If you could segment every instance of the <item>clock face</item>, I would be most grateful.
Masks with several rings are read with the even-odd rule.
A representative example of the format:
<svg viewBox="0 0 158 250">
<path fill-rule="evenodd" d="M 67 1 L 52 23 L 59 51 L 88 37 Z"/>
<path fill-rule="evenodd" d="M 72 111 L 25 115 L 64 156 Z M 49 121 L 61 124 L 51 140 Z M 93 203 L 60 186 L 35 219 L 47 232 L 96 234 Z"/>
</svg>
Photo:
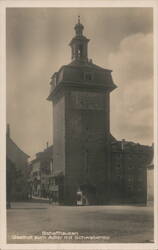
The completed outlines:
<svg viewBox="0 0 158 250">
<path fill-rule="evenodd" d="M 78 91 L 74 91 L 72 92 L 71 93 L 72 107 L 76 109 L 80 109 L 97 110 L 102 110 L 104 109 L 105 101 L 105 97 L 102 93 L 84 92 Z"/>
</svg>

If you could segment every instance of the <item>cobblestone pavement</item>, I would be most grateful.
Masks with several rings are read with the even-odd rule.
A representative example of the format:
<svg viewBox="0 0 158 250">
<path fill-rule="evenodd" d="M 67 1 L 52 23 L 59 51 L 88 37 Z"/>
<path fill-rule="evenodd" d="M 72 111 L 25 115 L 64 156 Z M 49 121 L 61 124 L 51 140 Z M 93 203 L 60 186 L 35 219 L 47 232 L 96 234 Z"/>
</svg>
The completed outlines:
<svg viewBox="0 0 158 250">
<path fill-rule="evenodd" d="M 12 208 L 7 210 L 7 227 L 8 243 L 60 243 L 64 242 L 69 243 L 73 242 L 82 243 L 134 243 L 149 242 L 153 240 L 153 211 L 152 207 L 134 206 L 81 206 L 83 207 L 50 205 L 48 203 L 18 202 L 16 203 L 12 203 Z M 54 232 L 58 231 L 58 233 Z"/>
</svg>

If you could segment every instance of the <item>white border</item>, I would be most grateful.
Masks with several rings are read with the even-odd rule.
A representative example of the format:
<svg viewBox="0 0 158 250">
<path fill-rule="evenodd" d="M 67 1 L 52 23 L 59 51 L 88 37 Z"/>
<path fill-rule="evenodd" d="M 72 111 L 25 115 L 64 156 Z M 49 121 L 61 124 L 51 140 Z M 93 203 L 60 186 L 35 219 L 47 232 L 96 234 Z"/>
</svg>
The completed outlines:
<svg viewBox="0 0 158 250">
<path fill-rule="evenodd" d="M 0 54 L 0 119 L 0 136 L 1 140 L 0 141 L 0 152 L 1 150 L 0 159 L 0 185 L 1 189 L 0 194 L 0 222 L 1 220 L 0 227 L 0 240 L 1 244 L 6 242 L 6 230 L 4 230 L 6 227 L 6 212 L 5 214 L 6 208 L 6 194 L 5 190 L 6 182 L 6 167 L 5 169 L 6 163 L 6 134 L 6 83 L 6 53 L 5 28 L 5 8 L 3 7 L 1 1 L 0 3 L 0 28 L 1 32 L 0 37 L 0 49 L 1 47 Z"/>
<path fill-rule="evenodd" d="M 154 56 L 154 144 L 155 142 L 154 149 L 154 217 L 155 215 L 154 222 L 154 238 L 155 242 L 157 245 L 157 250 L 158 248 L 158 188 L 157 190 L 158 184 L 158 168 L 157 170 L 158 162 L 158 119 L 158 113 L 157 115 L 158 109 L 158 66 L 158 4 L 156 8 L 154 8 L 154 52 L 153 50 Z"/>
<path fill-rule="evenodd" d="M 158 56 L 158 51 L 157 47 L 158 43 L 158 0 L 131 1 L 121 0 L 123 1 L 111 0 L 100 0 L 96 1 L 82 0 L 78 1 L 76 0 L 72 1 L 60 0 L 56 1 L 50 0 L 46 1 L 30 0 L 25 1 L 25 0 L 18 1 L 10 0 L 11 1 L 0 0 L 0 25 L 1 23 L 0 45 L 1 48 L 0 53 L 0 111 L 1 120 L 0 127 L 0 147 L 1 151 L 0 164 L 1 168 L 0 169 L 0 204 L 1 208 L 0 213 L 0 248 L 5 249 L 61 249 L 83 249 L 87 250 L 96 249 L 102 250 L 103 249 L 137 249 L 144 249 L 148 250 L 153 249 L 158 250 L 158 205 L 157 190 L 158 180 L 157 159 L 158 152 L 157 143 L 157 90 L 158 90 L 157 86 L 158 76 L 157 78 L 158 68 L 157 60 Z M 155 217 L 154 224 L 154 235 L 155 243 L 145 243 L 125 244 L 127 243 L 119 244 L 113 243 L 107 244 L 103 244 L 99 243 L 95 244 L 81 244 L 77 243 L 71 244 L 68 243 L 64 244 L 59 243 L 57 244 L 6 244 L 6 195 L 4 191 L 6 182 L 5 181 L 6 177 L 5 168 L 6 163 L 5 159 L 6 151 L 6 144 L 5 140 L 6 128 L 6 84 L 5 86 L 6 78 L 6 50 L 5 31 L 5 11 L 7 7 L 30 7 L 34 8 L 41 7 L 64 7 L 71 8 L 79 7 L 83 8 L 90 7 L 134 7 L 153 7 L 154 11 L 154 84 L 154 136 L 155 150 L 154 163 L 155 167 L 154 184 L 154 197 L 155 195 L 154 212 Z"/>
</svg>

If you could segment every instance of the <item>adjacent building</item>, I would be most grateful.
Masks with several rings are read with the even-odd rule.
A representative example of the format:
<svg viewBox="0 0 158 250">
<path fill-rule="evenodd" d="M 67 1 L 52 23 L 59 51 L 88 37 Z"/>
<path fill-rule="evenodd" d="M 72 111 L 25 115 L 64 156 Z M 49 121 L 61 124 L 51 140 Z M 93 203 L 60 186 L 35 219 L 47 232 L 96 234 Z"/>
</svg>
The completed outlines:
<svg viewBox="0 0 158 250">
<path fill-rule="evenodd" d="M 29 156 L 18 146 L 16 144 L 12 139 L 10 135 L 10 128 L 8 124 L 7 126 L 6 146 L 6 157 L 7 187 L 7 198 L 9 201 L 16 200 L 20 200 L 27 199 L 28 186 L 27 185 L 27 170 L 28 160 Z"/>
<path fill-rule="evenodd" d="M 136 143 L 123 140 L 121 141 L 114 140 L 111 144 L 111 174 L 112 172 L 111 179 L 111 202 L 117 203 L 121 202 L 122 203 L 142 203 L 142 204 L 147 202 L 147 184 L 148 186 L 147 177 L 147 167 L 152 160 L 153 156 L 153 150 L 152 146 L 147 146 Z"/>
<path fill-rule="evenodd" d="M 149 206 L 153 206 L 154 204 L 154 165 L 152 160 L 149 165 L 147 167 L 147 205 Z"/>
<path fill-rule="evenodd" d="M 28 181 L 30 189 L 30 196 L 34 197 L 41 197 L 46 198 L 49 196 L 49 192 L 51 188 L 51 180 L 53 169 L 53 146 L 47 146 L 47 148 L 43 151 L 36 154 L 36 158 L 29 163 L 28 170 Z"/>
</svg>

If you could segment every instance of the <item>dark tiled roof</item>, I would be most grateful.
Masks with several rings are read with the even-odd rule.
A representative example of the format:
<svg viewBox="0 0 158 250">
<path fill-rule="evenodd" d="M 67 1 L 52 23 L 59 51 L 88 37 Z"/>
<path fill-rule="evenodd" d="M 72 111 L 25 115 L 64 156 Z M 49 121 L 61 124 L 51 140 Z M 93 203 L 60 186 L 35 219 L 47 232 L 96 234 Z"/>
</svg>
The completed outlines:
<svg viewBox="0 0 158 250">
<path fill-rule="evenodd" d="M 102 70 L 110 72 L 112 72 L 112 70 L 106 69 L 95 64 L 91 62 L 83 61 L 82 61 L 77 60 L 73 61 L 69 64 L 65 66 L 81 67 L 88 67 L 92 69 Z"/>
</svg>

